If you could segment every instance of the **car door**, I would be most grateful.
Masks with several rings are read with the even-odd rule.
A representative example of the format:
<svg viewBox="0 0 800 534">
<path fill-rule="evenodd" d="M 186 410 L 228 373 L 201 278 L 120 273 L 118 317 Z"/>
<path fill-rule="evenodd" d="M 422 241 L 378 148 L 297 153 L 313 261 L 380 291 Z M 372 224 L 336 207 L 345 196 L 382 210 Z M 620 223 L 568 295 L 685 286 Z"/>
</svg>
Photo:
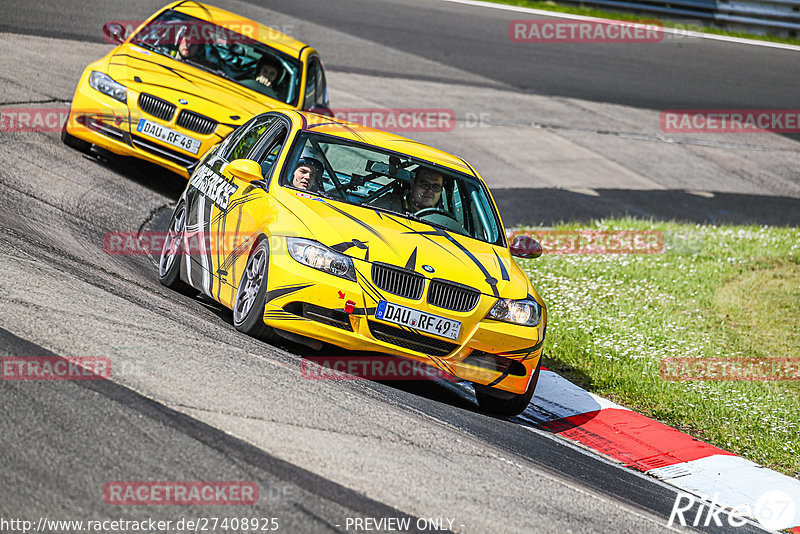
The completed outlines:
<svg viewBox="0 0 800 534">
<path fill-rule="evenodd" d="M 210 278 L 215 289 L 214 299 L 232 308 L 237 287 L 249 253 L 256 238 L 269 218 L 271 203 L 266 193 L 278 158 L 288 134 L 288 127 L 280 120 L 266 122 L 254 124 L 253 129 L 256 135 L 244 136 L 228 155 L 226 163 L 242 157 L 256 161 L 261 165 L 263 179 L 255 182 L 247 183 L 231 175 L 225 167 L 221 168 L 222 175 L 237 187 L 228 200 L 227 209 L 210 218 L 209 236 L 213 240 Z"/>
<path fill-rule="evenodd" d="M 253 214 L 257 212 L 257 206 L 264 194 L 264 189 L 235 178 L 225 170 L 228 164 L 235 159 L 247 158 L 262 138 L 277 121 L 277 117 L 273 115 L 262 115 L 254 118 L 235 132 L 201 163 L 191 177 L 187 195 L 187 218 L 185 234 L 185 249 L 189 251 L 185 262 L 186 274 L 192 285 L 207 295 L 225 304 L 231 297 L 232 282 L 235 278 L 231 268 L 237 257 L 249 251 L 248 242 L 260 224 Z"/>
</svg>

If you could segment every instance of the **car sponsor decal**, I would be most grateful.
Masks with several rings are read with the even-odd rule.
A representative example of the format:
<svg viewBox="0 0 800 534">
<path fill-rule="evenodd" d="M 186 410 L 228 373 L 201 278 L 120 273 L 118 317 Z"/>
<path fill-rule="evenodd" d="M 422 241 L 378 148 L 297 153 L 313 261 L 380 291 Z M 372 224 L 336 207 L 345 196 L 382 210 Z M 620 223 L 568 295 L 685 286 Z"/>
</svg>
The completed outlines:
<svg viewBox="0 0 800 534">
<path fill-rule="evenodd" d="M 233 183 L 229 182 L 223 177 L 215 172 L 210 168 L 204 165 L 193 175 L 190 181 L 190 185 L 194 187 L 215 204 L 220 210 L 227 210 L 230 196 L 238 190 L 238 186 Z"/>
</svg>

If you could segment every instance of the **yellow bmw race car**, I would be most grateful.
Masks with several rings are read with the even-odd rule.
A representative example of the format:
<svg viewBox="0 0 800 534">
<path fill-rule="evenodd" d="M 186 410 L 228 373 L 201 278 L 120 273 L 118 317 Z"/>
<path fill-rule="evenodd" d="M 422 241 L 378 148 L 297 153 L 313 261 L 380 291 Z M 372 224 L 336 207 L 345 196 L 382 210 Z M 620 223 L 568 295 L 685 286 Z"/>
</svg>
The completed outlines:
<svg viewBox="0 0 800 534">
<path fill-rule="evenodd" d="M 108 39 L 120 44 L 105 57 L 89 65 L 81 76 L 61 138 L 72 147 L 87 153 L 93 144 L 117 154 L 145 159 L 188 177 L 204 153 L 240 125 L 255 115 L 277 108 L 307 109 L 330 115 L 324 69 L 317 52 L 312 48 L 282 33 L 232 13 L 196 2 L 178 1 L 152 16 L 125 40 L 119 24 L 108 23 L 104 29 Z"/>
<path fill-rule="evenodd" d="M 529 237 L 519 236 L 510 247 L 495 204 L 482 178 L 462 159 L 396 135 L 306 112 L 279 110 L 255 116 L 207 154 L 195 170 L 175 208 L 159 262 L 159 277 L 163 285 L 185 293 L 199 291 L 232 310 L 236 329 L 271 341 L 280 335 L 294 340 L 325 342 L 347 349 L 400 356 L 433 366 L 444 374 L 474 383 L 478 404 L 488 412 L 507 415 L 521 413 L 530 402 L 538 378 L 546 326 L 545 304 L 511 256 L 537 257 L 542 248 Z"/>
</svg>

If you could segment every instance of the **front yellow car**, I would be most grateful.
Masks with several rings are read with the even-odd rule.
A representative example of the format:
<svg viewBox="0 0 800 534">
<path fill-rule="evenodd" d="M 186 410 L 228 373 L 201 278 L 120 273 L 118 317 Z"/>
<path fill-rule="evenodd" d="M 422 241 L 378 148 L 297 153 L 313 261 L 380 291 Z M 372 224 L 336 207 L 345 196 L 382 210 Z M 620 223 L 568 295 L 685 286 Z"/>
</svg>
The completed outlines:
<svg viewBox="0 0 800 534">
<path fill-rule="evenodd" d="M 446 375 L 473 382 L 480 405 L 489 412 L 508 415 L 521 413 L 531 400 L 540 368 L 547 318 L 544 302 L 511 256 L 534 257 L 542 251 L 508 243 L 496 206 L 486 186 L 474 169 L 457 157 L 387 133 L 313 114 L 282 111 L 256 116 L 206 157 L 193 175 L 173 214 L 170 233 L 161 256 L 159 274 L 162 284 L 182 291 L 192 287 L 232 309 L 236 329 L 267 340 L 280 336 L 302 341 L 326 342 L 347 349 L 399 356 L 430 365 Z M 179 251 L 191 249 L 190 239 L 208 243 L 204 253 L 183 255 Z"/>
<path fill-rule="evenodd" d="M 132 156 L 153 162 L 188 178 L 202 155 L 252 116 L 275 108 L 314 109 L 326 110 L 328 103 L 322 65 L 314 49 L 281 33 L 229 12 L 197 3 L 176 2 L 151 17 L 102 59 L 89 65 L 81 76 L 62 135 L 65 144 L 86 152 L 94 145 L 123 156 Z"/>
</svg>

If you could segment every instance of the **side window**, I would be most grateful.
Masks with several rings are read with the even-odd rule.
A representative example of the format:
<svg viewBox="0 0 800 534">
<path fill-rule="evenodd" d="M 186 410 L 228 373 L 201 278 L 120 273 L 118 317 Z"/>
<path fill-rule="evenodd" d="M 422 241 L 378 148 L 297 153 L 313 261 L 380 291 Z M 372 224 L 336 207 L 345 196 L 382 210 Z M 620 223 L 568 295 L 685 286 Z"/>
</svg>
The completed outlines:
<svg viewBox="0 0 800 534">
<path fill-rule="evenodd" d="M 274 116 L 257 117 L 251 124 L 242 127 L 243 130 L 237 139 L 232 140 L 222 155 L 228 162 L 242 158 L 246 158 L 259 139 L 278 119 Z"/>
<path fill-rule="evenodd" d="M 316 104 L 328 107 L 328 102 L 327 89 L 324 70 L 318 56 L 312 56 L 309 60 L 307 81 L 305 91 L 303 109 L 307 110 Z"/>
<path fill-rule="evenodd" d="M 270 137 L 265 144 L 259 149 L 260 155 L 258 160 L 262 169 L 262 174 L 265 179 L 269 179 L 271 175 L 274 165 L 285 143 L 288 131 L 286 127 L 282 125 L 270 135 Z"/>
</svg>

